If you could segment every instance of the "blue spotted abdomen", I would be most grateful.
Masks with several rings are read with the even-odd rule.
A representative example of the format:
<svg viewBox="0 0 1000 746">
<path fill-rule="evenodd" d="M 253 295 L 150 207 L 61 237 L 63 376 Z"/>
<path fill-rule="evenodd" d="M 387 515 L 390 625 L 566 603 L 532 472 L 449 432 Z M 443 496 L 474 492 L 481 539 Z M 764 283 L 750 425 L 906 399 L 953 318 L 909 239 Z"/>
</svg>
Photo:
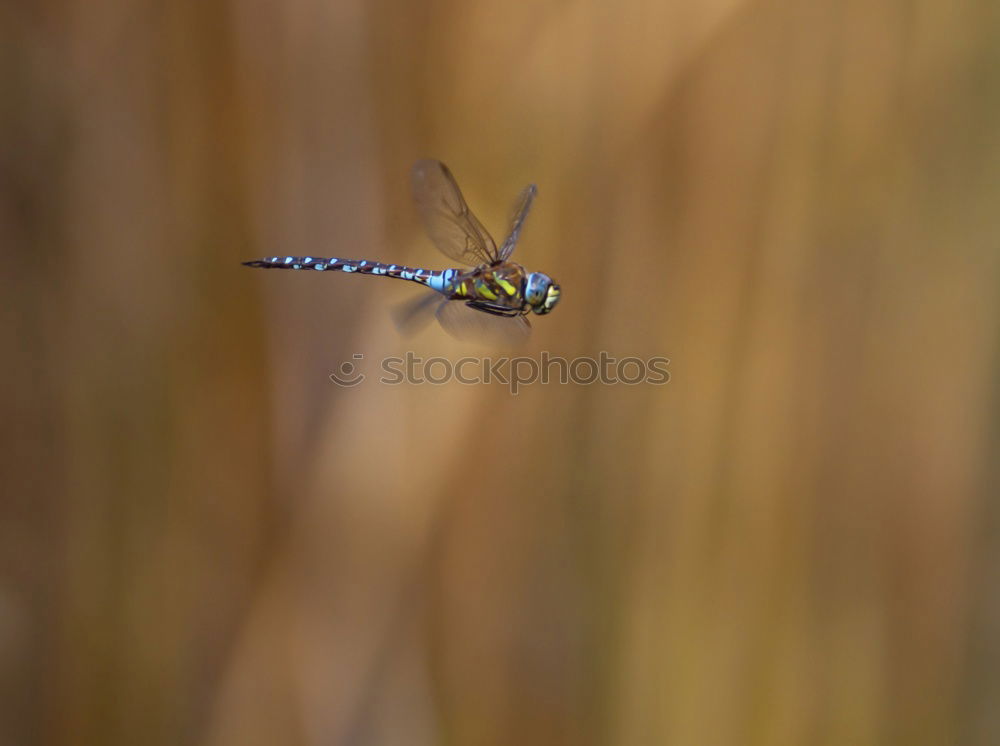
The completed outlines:
<svg viewBox="0 0 1000 746">
<path fill-rule="evenodd" d="M 365 260 L 314 257 L 274 256 L 242 263 L 251 267 L 322 271 L 336 271 L 369 275 L 384 276 L 413 281 L 443 293 L 446 292 L 452 280 L 460 273 L 456 269 L 441 270 L 431 270 Z"/>
</svg>

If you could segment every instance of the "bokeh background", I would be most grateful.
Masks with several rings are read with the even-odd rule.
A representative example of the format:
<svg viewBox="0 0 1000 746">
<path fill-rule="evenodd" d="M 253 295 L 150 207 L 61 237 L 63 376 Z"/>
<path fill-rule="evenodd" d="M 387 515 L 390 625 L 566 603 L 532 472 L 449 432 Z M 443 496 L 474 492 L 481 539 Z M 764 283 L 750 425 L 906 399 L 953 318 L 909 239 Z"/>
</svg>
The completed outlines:
<svg viewBox="0 0 1000 746">
<path fill-rule="evenodd" d="M 477 744 L 741 744 L 994 744 L 1000 742 L 999 286 L 1000 257 L 1000 25 L 991 0 L 758 0 L 495 3 L 478 0 L 176 0 L 17 0 L 0 5 L 0 225 L 4 376 L 0 518 L 0 741 L 4 744 Z M 409 195 L 408 168 L 420 156 L 445 160 L 483 221 L 501 235 L 515 194 L 530 181 L 541 190 L 516 256 L 562 282 L 562 305 L 537 323 L 525 355 L 668 356 L 672 380 L 665 386 L 535 385 L 512 397 L 503 385 L 334 386 L 327 376 L 356 353 L 371 377 L 386 354 L 462 356 L 471 351 L 434 328 L 401 340 L 389 312 L 415 292 L 409 284 L 342 275 L 247 270 L 239 261 L 269 254 L 332 255 L 447 267 L 422 232 Z"/>
</svg>

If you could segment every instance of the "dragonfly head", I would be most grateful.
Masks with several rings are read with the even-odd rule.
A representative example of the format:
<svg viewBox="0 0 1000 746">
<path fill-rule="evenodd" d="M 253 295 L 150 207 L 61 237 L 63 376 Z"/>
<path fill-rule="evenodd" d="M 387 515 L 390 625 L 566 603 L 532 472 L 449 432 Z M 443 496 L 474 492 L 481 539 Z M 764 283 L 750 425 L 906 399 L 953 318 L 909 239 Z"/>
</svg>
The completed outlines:
<svg viewBox="0 0 1000 746">
<path fill-rule="evenodd" d="M 547 275 L 536 272 L 528 274 L 525 290 L 525 299 L 533 312 L 540 315 L 549 313 L 555 307 L 560 297 L 560 287 Z"/>
</svg>

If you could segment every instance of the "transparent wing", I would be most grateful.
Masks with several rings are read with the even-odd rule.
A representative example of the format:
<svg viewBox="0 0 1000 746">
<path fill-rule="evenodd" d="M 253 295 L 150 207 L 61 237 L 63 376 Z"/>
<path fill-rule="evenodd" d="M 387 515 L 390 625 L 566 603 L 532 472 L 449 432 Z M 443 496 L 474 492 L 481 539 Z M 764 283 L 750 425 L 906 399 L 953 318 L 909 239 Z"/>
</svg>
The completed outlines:
<svg viewBox="0 0 1000 746">
<path fill-rule="evenodd" d="M 392 310 L 392 318 L 400 334 L 405 337 L 410 337 L 415 335 L 423 329 L 428 323 L 434 319 L 437 306 L 442 302 L 447 302 L 438 292 L 426 291 L 413 298 L 400 303 Z"/>
<path fill-rule="evenodd" d="M 443 163 L 435 160 L 421 160 L 416 163 L 411 172 L 411 179 L 413 194 L 428 234 L 436 245 L 446 256 L 469 266 L 493 263 L 498 258 L 495 242 L 480 222 L 469 209 L 451 173 Z"/>
<path fill-rule="evenodd" d="M 442 327 L 452 336 L 460 340 L 506 349 L 516 348 L 524 344 L 530 336 L 531 326 L 524 315 L 508 316 L 494 315 L 471 307 L 460 301 L 450 301 L 446 300 L 437 308 L 436 315 Z"/>
<path fill-rule="evenodd" d="M 513 252 L 519 237 L 521 229 L 537 193 L 537 187 L 533 183 L 523 189 L 516 203 L 509 234 L 499 250 L 498 257 L 500 261 L 506 261 Z"/>
</svg>

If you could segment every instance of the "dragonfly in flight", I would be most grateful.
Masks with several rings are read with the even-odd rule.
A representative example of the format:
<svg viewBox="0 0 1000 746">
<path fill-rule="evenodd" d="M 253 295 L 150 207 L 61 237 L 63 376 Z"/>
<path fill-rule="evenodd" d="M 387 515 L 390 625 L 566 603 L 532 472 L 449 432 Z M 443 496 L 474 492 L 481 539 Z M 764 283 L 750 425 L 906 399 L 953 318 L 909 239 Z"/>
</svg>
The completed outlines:
<svg viewBox="0 0 1000 746">
<path fill-rule="evenodd" d="M 441 161 L 420 159 L 411 170 L 413 195 L 429 236 L 441 252 L 465 267 L 433 270 L 367 260 L 319 257 L 273 256 L 243 263 L 251 267 L 343 272 L 390 277 L 415 282 L 436 291 L 406 306 L 397 316 L 397 322 L 404 330 L 415 327 L 415 321 L 433 312 L 443 328 L 455 337 L 512 346 L 524 341 L 530 332 L 529 312 L 541 315 L 551 312 L 560 299 L 560 286 L 546 274 L 526 271 L 523 266 L 510 260 L 537 191 L 533 184 L 522 190 L 517 202 L 507 237 L 498 249 L 489 233 L 468 207 L 450 170 Z"/>
</svg>

